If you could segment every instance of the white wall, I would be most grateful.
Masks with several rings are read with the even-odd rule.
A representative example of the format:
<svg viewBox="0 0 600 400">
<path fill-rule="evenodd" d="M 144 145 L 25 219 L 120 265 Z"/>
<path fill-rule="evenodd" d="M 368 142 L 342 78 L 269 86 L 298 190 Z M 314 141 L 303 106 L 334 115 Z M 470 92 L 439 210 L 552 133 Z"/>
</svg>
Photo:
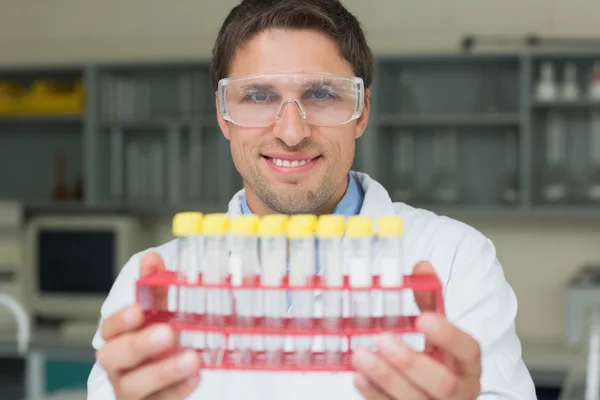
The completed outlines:
<svg viewBox="0 0 600 400">
<path fill-rule="evenodd" d="M 0 9 L 0 64 L 10 64 L 34 61 L 59 62 L 105 58 L 189 57 L 208 56 L 219 25 L 230 8 L 239 2 L 235 0 L 203 1 L 199 0 L 4 0 Z M 600 11 L 600 3 L 592 0 L 415 0 L 347 0 L 343 2 L 363 22 L 373 49 L 378 53 L 405 50 L 442 49 L 455 48 L 464 32 L 520 34 L 533 31 L 544 34 L 563 35 L 599 35 L 600 29 L 597 18 Z"/>
<path fill-rule="evenodd" d="M 224 0 L 213 2 L 195 0 L 4 0 L 0 12 L 0 64 L 49 63 L 85 60 L 181 57 L 208 57 L 217 30 L 226 13 L 238 1 Z M 597 17 L 600 13 L 600 3 L 596 0 L 377 0 L 348 0 L 343 2 L 363 21 L 372 49 L 377 53 L 385 52 L 454 49 L 465 32 L 518 34 L 533 32 L 551 35 L 600 35 L 600 25 Z M 568 276 L 582 264 L 593 261 L 600 262 L 600 221 L 563 220 L 525 221 L 498 219 L 468 220 L 495 241 L 507 275 L 519 298 L 518 329 L 522 336 L 559 339 L 562 334 L 562 287 Z M 169 239 L 168 221 L 161 221 L 157 226 L 157 242 Z"/>
</svg>

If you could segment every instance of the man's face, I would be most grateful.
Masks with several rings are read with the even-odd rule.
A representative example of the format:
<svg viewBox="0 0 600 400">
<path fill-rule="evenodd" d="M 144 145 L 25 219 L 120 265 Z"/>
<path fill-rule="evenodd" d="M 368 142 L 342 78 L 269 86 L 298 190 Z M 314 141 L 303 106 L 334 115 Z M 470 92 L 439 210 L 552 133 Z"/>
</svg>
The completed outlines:
<svg viewBox="0 0 600 400">
<path fill-rule="evenodd" d="M 234 163 L 244 181 L 248 203 L 260 204 L 260 208 L 283 214 L 331 212 L 345 191 L 347 174 L 353 162 L 355 151 L 355 140 L 362 135 L 366 127 L 369 109 L 367 96 L 362 117 L 348 123 L 331 127 L 315 126 L 303 119 L 296 104 L 289 102 L 282 109 L 280 118 L 271 125 L 263 128 L 242 127 L 224 120 L 218 112 L 219 124 L 225 136 L 229 141 Z M 247 42 L 237 51 L 233 60 L 229 76 L 233 78 L 266 73 L 327 73 L 346 77 L 355 75 L 351 65 L 341 57 L 335 43 L 323 34 L 306 30 L 272 30 L 258 35 Z"/>
</svg>

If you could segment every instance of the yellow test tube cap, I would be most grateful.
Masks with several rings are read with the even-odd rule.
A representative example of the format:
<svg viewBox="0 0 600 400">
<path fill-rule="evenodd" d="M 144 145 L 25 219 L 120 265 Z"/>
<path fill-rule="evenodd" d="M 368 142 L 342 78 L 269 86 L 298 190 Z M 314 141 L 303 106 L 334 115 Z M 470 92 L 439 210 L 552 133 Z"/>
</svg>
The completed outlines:
<svg viewBox="0 0 600 400">
<path fill-rule="evenodd" d="M 403 235 L 404 231 L 404 224 L 402 218 L 399 216 L 383 216 L 378 218 L 378 235 L 381 237 L 386 237 L 399 236 Z"/>
<path fill-rule="evenodd" d="M 316 229 L 318 238 L 329 238 L 340 237 L 344 235 L 346 224 L 346 220 L 344 216 L 340 215 L 323 215 L 319 217 Z"/>
<path fill-rule="evenodd" d="M 289 222 L 287 228 L 288 237 L 293 239 L 294 238 L 300 238 L 313 236 L 315 232 L 317 221 L 316 215 L 308 214 L 299 214 L 290 216 Z"/>
<path fill-rule="evenodd" d="M 182 212 L 175 215 L 172 222 L 172 231 L 174 235 L 178 237 L 202 233 L 203 228 L 203 214 L 199 212 Z"/>
<path fill-rule="evenodd" d="M 352 238 L 358 238 L 369 237 L 373 235 L 373 221 L 371 217 L 370 217 L 356 215 L 348 217 L 347 235 Z"/>
<path fill-rule="evenodd" d="M 259 234 L 262 236 L 267 236 L 272 237 L 277 236 L 281 236 L 286 234 L 287 227 L 289 220 L 289 216 L 282 214 L 271 214 L 263 216 L 260 220 L 259 225 Z"/>
<path fill-rule="evenodd" d="M 230 226 L 230 220 L 227 214 L 223 213 L 214 213 L 205 215 L 204 220 L 204 235 L 226 235 Z"/>
<path fill-rule="evenodd" d="M 241 215 L 233 218 L 231 225 L 231 230 L 232 234 L 240 236 L 247 236 L 256 235 L 258 232 L 259 221 L 259 217 L 255 215 Z"/>
</svg>

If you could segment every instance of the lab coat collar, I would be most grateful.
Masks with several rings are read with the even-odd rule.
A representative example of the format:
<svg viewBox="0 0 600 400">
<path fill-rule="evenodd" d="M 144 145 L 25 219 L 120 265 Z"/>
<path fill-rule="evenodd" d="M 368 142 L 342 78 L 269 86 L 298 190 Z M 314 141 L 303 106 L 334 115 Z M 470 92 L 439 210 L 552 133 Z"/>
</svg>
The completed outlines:
<svg viewBox="0 0 600 400">
<path fill-rule="evenodd" d="M 393 203 L 386 189 L 378 182 L 365 173 L 354 171 L 349 172 L 354 176 L 363 189 L 364 195 L 363 203 L 360 211 L 360 215 L 372 217 L 374 220 L 374 231 L 377 231 L 376 221 L 379 216 L 391 215 L 395 214 Z M 230 201 L 228 207 L 228 213 L 231 218 L 241 215 L 241 202 L 245 192 L 244 188 L 236 193 Z"/>
</svg>

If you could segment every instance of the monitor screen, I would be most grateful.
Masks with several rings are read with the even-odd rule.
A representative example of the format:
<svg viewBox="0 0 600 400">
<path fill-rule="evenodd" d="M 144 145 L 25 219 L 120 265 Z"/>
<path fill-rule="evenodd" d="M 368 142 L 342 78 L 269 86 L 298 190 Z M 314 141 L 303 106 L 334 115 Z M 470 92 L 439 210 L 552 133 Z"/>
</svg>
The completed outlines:
<svg viewBox="0 0 600 400">
<path fill-rule="evenodd" d="M 93 294 L 108 294 L 114 281 L 115 245 L 114 240 L 115 232 L 111 230 L 65 230 L 43 229 L 38 232 L 38 252 L 37 257 L 38 289 L 40 293 L 68 295 Z"/>
</svg>

